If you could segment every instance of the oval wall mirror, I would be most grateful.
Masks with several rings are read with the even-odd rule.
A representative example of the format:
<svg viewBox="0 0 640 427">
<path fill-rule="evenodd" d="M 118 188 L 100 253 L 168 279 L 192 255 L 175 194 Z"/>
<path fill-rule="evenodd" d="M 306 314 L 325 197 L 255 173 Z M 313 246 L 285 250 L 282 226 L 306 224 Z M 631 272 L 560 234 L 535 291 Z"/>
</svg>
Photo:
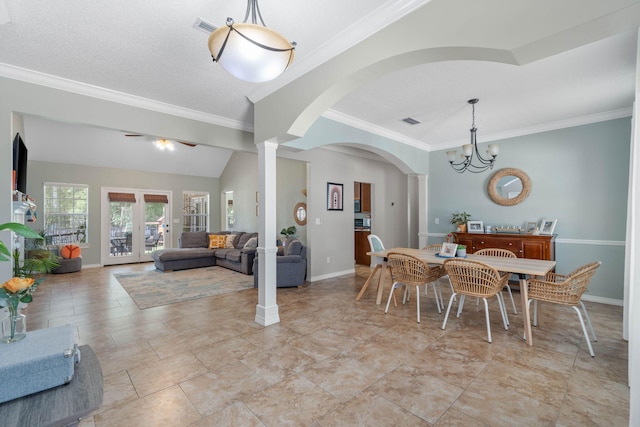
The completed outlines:
<svg viewBox="0 0 640 427">
<path fill-rule="evenodd" d="M 491 200 L 497 204 L 504 206 L 512 206 L 520 203 L 528 197 L 531 189 L 531 182 L 528 175 L 522 170 L 514 168 L 505 168 L 495 172 L 488 184 L 487 190 Z"/>
<path fill-rule="evenodd" d="M 302 202 L 295 204 L 294 211 L 294 219 L 297 224 L 302 226 L 306 224 L 307 220 L 307 216 L 306 203 Z"/>
</svg>

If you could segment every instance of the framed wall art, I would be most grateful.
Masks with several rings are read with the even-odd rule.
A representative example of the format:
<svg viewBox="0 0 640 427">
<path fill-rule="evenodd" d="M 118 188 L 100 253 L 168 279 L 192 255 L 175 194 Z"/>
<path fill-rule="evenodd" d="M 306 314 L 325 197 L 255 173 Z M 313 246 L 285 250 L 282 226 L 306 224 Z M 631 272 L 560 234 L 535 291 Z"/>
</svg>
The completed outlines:
<svg viewBox="0 0 640 427">
<path fill-rule="evenodd" d="M 333 183 L 327 183 L 327 210 L 332 211 L 343 211 L 343 184 Z"/>
</svg>

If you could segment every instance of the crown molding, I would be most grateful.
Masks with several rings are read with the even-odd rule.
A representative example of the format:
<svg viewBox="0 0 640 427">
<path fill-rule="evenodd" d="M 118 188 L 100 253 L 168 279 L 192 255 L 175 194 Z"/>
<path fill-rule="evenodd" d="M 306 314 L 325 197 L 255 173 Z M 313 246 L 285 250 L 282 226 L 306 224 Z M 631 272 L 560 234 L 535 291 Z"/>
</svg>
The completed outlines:
<svg viewBox="0 0 640 427">
<path fill-rule="evenodd" d="M 225 127 L 249 132 L 253 132 L 253 124 L 242 122 L 173 105 L 150 99 L 63 78 L 3 63 L 0 63 L 0 76 L 33 84 L 41 85 L 68 92 L 149 110 Z"/>
<path fill-rule="evenodd" d="M 318 48 L 299 61 L 294 63 L 283 75 L 276 79 L 259 87 L 247 96 L 253 103 L 257 102 L 334 57 L 345 51 L 367 38 L 401 18 L 432 1 L 430 0 L 395 0 L 388 2 L 359 19 L 344 30 L 324 43 Z"/>
<path fill-rule="evenodd" d="M 390 139 L 394 141 L 403 143 L 421 150 L 430 151 L 428 145 L 420 141 L 392 131 L 371 123 L 346 114 L 341 113 L 335 110 L 330 109 L 321 115 L 326 118 L 382 137 Z"/>
<path fill-rule="evenodd" d="M 632 107 L 577 117 L 569 119 L 546 123 L 528 127 L 490 134 L 483 134 L 481 143 L 485 143 L 549 131 L 584 125 L 632 116 Z M 391 131 L 366 121 L 358 119 L 334 110 L 329 110 L 321 116 L 349 126 L 403 143 L 425 151 L 437 151 L 449 148 L 455 148 L 468 143 L 468 138 L 449 141 L 449 142 L 428 144 Z"/>
</svg>

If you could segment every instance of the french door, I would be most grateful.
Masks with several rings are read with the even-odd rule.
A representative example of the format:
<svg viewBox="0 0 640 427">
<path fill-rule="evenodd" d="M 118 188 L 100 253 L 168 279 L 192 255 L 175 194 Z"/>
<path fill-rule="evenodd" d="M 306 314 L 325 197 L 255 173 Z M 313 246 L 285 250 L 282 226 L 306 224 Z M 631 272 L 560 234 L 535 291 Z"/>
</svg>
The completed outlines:
<svg viewBox="0 0 640 427">
<path fill-rule="evenodd" d="M 171 221 L 170 214 L 171 191 L 112 188 L 102 188 L 102 219 L 101 223 L 102 237 L 102 265 L 109 265 L 152 261 L 151 254 L 154 250 L 170 247 L 171 241 L 169 233 Z"/>
</svg>

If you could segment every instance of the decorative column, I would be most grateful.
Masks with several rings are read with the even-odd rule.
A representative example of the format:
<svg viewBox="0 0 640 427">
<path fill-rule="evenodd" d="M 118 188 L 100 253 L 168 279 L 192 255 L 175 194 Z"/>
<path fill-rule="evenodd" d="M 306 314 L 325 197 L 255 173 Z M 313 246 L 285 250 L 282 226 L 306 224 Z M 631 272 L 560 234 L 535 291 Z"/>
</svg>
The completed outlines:
<svg viewBox="0 0 640 427">
<path fill-rule="evenodd" d="M 256 307 L 255 321 L 264 326 L 279 323 L 280 319 L 276 302 L 276 258 L 277 254 L 276 237 L 276 150 L 279 144 L 265 141 L 256 144 L 258 149 L 259 205 L 259 244 L 257 250 L 260 260 L 258 274 L 258 303 Z"/>
<path fill-rule="evenodd" d="M 418 207 L 419 211 L 418 215 L 419 223 L 418 229 L 419 243 L 419 248 L 422 248 L 427 245 L 428 233 L 428 175 L 418 175 Z"/>
</svg>

